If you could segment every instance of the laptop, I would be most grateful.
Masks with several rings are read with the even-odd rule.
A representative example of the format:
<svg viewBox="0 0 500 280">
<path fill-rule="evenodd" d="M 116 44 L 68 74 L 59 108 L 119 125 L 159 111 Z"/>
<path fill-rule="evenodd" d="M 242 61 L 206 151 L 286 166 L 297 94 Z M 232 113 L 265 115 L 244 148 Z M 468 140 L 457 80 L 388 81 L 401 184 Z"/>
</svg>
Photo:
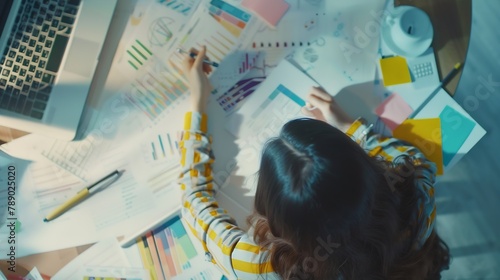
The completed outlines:
<svg viewBox="0 0 500 280">
<path fill-rule="evenodd" d="M 116 0 L 0 0 L 0 7 L 0 125 L 32 133 L 44 134 L 58 139 L 69 140 L 74 139 L 90 88 L 91 82 L 116 4 Z"/>
</svg>

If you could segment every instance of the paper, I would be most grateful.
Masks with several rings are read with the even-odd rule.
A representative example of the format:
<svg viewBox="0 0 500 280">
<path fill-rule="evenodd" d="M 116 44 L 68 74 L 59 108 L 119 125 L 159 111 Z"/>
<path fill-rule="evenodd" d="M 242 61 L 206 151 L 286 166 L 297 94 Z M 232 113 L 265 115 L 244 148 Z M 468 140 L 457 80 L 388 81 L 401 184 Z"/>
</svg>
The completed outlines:
<svg viewBox="0 0 500 280">
<path fill-rule="evenodd" d="M 279 21 L 283 16 L 288 9 L 289 8 L 289 4 L 283 0 L 243 0 L 241 4 L 243 6 L 256 13 L 255 14 L 259 17 L 272 27 L 275 27 Z"/>
<path fill-rule="evenodd" d="M 97 243 L 79 255 L 51 278 L 54 280 L 62 279 L 60 280 L 73 279 L 80 279 L 81 273 L 80 269 L 83 267 L 94 266 L 119 267 L 129 267 L 129 264 L 118 242 L 115 238 L 108 238 Z"/>
<path fill-rule="evenodd" d="M 226 1 L 216 0 L 206 1 L 200 5 L 182 31 L 172 39 L 173 45 L 188 50 L 192 48 L 200 49 L 204 44 L 207 48 L 207 56 L 212 60 L 219 63 L 219 67 L 213 69 L 214 71 L 209 78 L 214 88 L 214 93 L 221 94 L 225 92 L 244 76 L 250 70 L 249 62 L 259 53 L 247 50 L 251 39 L 257 30 L 256 19 L 250 14 L 238 7 Z M 174 52 L 170 59 L 172 65 L 182 65 L 183 56 Z"/>
<path fill-rule="evenodd" d="M 23 229 L 18 235 L 23 241 L 18 250 L 18 255 L 23 255 L 81 245 L 96 241 L 105 237 L 121 235 L 126 232 L 137 230 L 166 211 L 179 208 L 180 191 L 177 185 L 179 155 L 173 146 L 177 137 L 168 141 L 172 131 L 160 128 L 167 127 L 173 130 L 180 129 L 181 121 L 168 126 L 164 123 L 170 121 L 166 116 L 158 126 L 139 134 L 143 138 L 122 150 L 118 161 L 107 167 L 113 169 L 124 169 L 125 173 L 113 184 L 98 192 L 53 221 L 46 223 L 42 221 L 45 215 L 87 185 L 73 175 L 59 167 L 47 162 L 37 162 L 30 165 L 23 177 L 19 176 L 19 182 L 23 187 L 20 192 L 20 201 L 25 207 L 20 208 L 20 218 L 23 222 Z M 96 160 L 104 161 L 104 157 L 111 156 L 108 152 L 94 156 Z M 165 140 L 164 157 L 158 135 Z M 151 143 L 158 149 L 154 155 L 148 149 L 152 148 Z M 182 113 L 175 112 L 176 117 Z"/>
<path fill-rule="evenodd" d="M 289 8 L 275 27 L 271 28 L 267 25 L 262 24 L 253 39 L 252 47 L 260 50 L 273 49 L 280 49 L 286 52 L 298 47 L 313 44 L 313 40 L 320 35 L 321 29 L 321 22 L 325 17 L 325 1 L 321 0 L 317 1 L 287 1 Z M 269 8 L 269 2 L 276 2 L 274 1 L 261 1 L 263 4 L 264 2 L 269 13 L 275 12 Z M 256 1 L 245 1 L 252 5 Z"/>
<path fill-rule="evenodd" d="M 36 267 L 34 267 L 29 273 L 28 275 L 24 276 L 23 280 L 43 280 L 43 278 L 42 276 Z"/>
<path fill-rule="evenodd" d="M 175 216 L 170 220 L 148 233 L 138 241 L 134 247 L 138 249 L 143 266 L 149 271 L 152 279 L 192 279 L 187 276 L 189 275 L 193 276 L 198 275 L 194 279 L 219 279 L 221 275 L 218 272 L 218 278 L 210 277 L 215 276 L 211 270 L 213 264 L 205 261 L 203 251 L 199 251 L 191 239 L 181 221 L 179 216 Z"/>
<path fill-rule="evenodd" d="M 181 30 L 183 26 L 187 23 L 199 2 L 199 0 L 191 0 L 182 2 L 175 0 L 166 1 L 164 0 L 158 0 L 152 2 L 146 10 L 138 12 L 142 15 L 138 24 L 132 28 L 127 29 L 128 33 L 126 38 L 128 41 L 118 61 L 120 70 L 127 76 L 134 76 L 134 73 L 141 68 L 146 66 L 151 58 L 155 56 L 165 58 L 167 54 L 173 51 L 171 43 L 172 37 Z"/>
<path fill-rule="evenodd" d="M 380 63 L 384 85 L 387 86 L 409 83 L 412 81 L 411 78 L 408 66 L 404 57 L 394 56 L 395 57 L 384 58 L 380 59 Z"/>
<path fill-rule="evenodd" d="M 445 166 L 449 164 L 452 159 L 457 153 L 463 144 L 467 139 L 474 128 L 475 122 L 466 117 L 455 110 L 451 106 L 446 106 L 439 116 L 441 121 L 442 136 L 443 142 L 443 161 Z"/>
<path fill-rule="evenodd" d="M 100 266 L 89 266 L 81 268 L 79 273 L 80 275 L 78 279 L 87 280 L 149 280 L 150 278 L 146 269 L 140 268 L 116 267 L 109 267 L 98 265 Z"/>
<path fill-rule="evenodd" d="M 475 123 L 475 125 L 470 133 L 459 149 L 445 167 L 445 172 L 451 168 L 466 154 L 482 139 L 486 133 L 483 127 L 475 121 L 444 89 L 440 89 L 434 97 L 416 114 L 415 119 L 430 118 L 439 118 L 441 114 L 445 109 L 448 106 L 452 108 L 457 112 Z M 452 120 L 445 120 L 445 122 L 452 122 L 453 126 L 458 122 L 457 118 Z"/>
<path fill-rule="evenodd" d="M 284 59 L 277 68 L 272 73 L 250 97 L 243 107 L 228 117 L 227 125 L 226 126 L 231 133 L 239 138 L 246 138 L 254 135 L 257 130 L 263 134 L 261 141 L 267 140 L 269 136 L 276 135 L 280 128 L 287 121 L 299 115 L 301 109 L 305 104 L 304 100 L 313 86 L 317 86 L 317 84 L 289 62 Z"/>
<path fill-rule="evenodd" d="M 407 119 L 409 115 L 413 112 L 412 108 L 408 105 L 400 95 L 396 93 L 393 93 L 380 104 L 375 110 L 376 113 L 387 126 L 392 130 L 393 130 L 405 120 Z"/>
<path fill-rule="evenodd" d="M 376 61 L 379 44 L 379 22 L 384 9 L 384 1 L 357 1 L 326 1 L 326 7 L 320 22 L 320 31 L 314 43 L 294 51 L 293 59 L 304 71 L 321 85 L 330 94 L 335 95 L 345 87 L 369 82 L 373 83 L 376 72 Z"/>
<path fill-rule="evenodd" d="M 441 129 L 440 118 L 432 118 L 430 119 L 410 119 L 405 121 L 393 131 L 393 137 L 409 142 L 420 150 L 428 159 L 436 164 L 437 168 L 437 175 L 443 175 L 443 157 L 442 148 Z"/>
</svg>

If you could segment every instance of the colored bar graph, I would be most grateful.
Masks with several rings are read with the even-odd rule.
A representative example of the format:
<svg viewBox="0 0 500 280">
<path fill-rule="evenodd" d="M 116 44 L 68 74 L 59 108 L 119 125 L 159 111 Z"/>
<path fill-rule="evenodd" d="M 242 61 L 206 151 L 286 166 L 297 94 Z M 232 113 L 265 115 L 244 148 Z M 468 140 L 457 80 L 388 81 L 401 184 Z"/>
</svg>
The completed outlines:
<svg viewBox="0 0 500 280">
<path fill-rule="evenodd" d="M 187 15 L 191 12 L 194 7 L 194 6 L 197 1 L 193 0 L 157 0 L 157 3 L 162 4 L 169 8 L 170 9 L 182 14 Z"/>
<path fill-rule="evenodd" d="M 164 134 L 158 134 L 151 138 L 149 143 L 148 143 L 152 160 L 155 161 L 159 160 L 166 159 L 175 155 L 174 149 L 174 144 L 169 133 Z"/>
<path fill-rule="evenodd" d="M 247 52 L 245 55 L 245 59 L 242 63 L 241 67 L 239 69 L 239 74 L 244 73 L 249 70 L 253 68 L 254 67 L 256 62 L 257 56 L 253 57 L 253 58 L 251 62 L 249 60 L 249 56 Z"/>
<path fill-rule="evenodd" d="M 209 3 L 213 6 L 216 7 L 229 14 L 245 22 L 248 22 L 251 17 L 251 15 L 240 9 L 225 2 L 221 0 L 213 0 Z"/>
<path fill-rule="evenodd" d="M 240 9 L 225 2 L 221 0 L 212 0 L 210 3 L 209 14 L 220 24 L 233 35 L 236 37 L 239 37 L 246 26 L 251 17 L 251 15 Z"/>
<path fill-rule="evenodd" d="M 136 39 L 126 51 L 127 55 L 128 55 L 127 60 L 130 66 L 131 65 L 135 70 L 139 70 L 140 66 L 144 65 L 147 60 L 152 56 L 152 52 L 140 41 Z"/>
<path fill-rule="evenodd" d="M 165 69 L 164 71 L 156 71 L 158 72 L 147 71 L 142 78 L 135 79 L 133 83 L 130 91 L 126 93 L 127 99 L 144 113 L 149 119 L 153 120 L 162 112 L 170 106 L 172 106 L 178 98 L 182 96 L 187 89 L 187 87 L 182 80 L 181 80 L 172 73 Z"/>
<path fill-rule="evenodd" d="M 138 242 L 137 245 L 141 254 L 142 261 L 155 277 L 155 279 L 169 279 L 173 277 L 181 275 L 183 272 L 192 268 L 191 260 L 198 256 L 198 254 L 185 229 L 179 217 L 176 217 L 149 233 Z"/>
</svg>

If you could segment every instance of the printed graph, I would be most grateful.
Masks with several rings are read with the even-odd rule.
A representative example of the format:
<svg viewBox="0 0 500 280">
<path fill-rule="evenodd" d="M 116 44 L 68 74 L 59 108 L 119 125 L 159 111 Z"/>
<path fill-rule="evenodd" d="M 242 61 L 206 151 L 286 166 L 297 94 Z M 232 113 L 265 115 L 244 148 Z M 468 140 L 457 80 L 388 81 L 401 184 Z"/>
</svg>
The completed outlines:
<svg viewBox="0 0 500 280">
<path fill-rule="evenodd" d="M 150 232 L 137 243 L 141 256 L 145 268 L 150 270 L 152 279 L 170 279 L 183 273 L 193 267 L 192 261 L 198 254 L 185 229 L 178 216 L 151 232 Z"/>
<path fill-rule="evenodd" d="M 167 17 L 162 17 L 154 20 L 151 24 L 149 29 L 148 36 L 149 41 L 152 46 L 157 46 L 161 47 L 167 44 L 172 37 L 174 33 L 170 30 L 175 21 L 171 18 Z"/>
<path fill-rule="evenodd" d="M 161 4 L 172 10 L 173 10 L 184 15 L 189 15 L 197 5 L 199 2 L 199 0 L 157 0 L 157 3 Z"/>
<path fill-rule="evenodd" d="M 280 84 L 267 98 L 260 106 L 252 115 L 252 119 L 257 119 L 267 108 L 271 103 L 286 105 L 290 103 L 290 101 L 301 107 L 305 106 L 305 101 L 297 95 L 284 86 Z"/>
<path fill-rule="evenodd" d="M 132 42 L 132 43 L 126 51 L 127 55 L 127 59 L 126 57 L 128 63 L 133 69 L 137 70 L 143 65 L 151 58 L 153 54 L 149 48 L 144 45 L 141 41 L 136 39 L 136 40 Z"/>
<path fill-rule="evenodd" d="M 211 0 L 209 8 L 209 14 L 220 24 L 235 37 L 239 37 L 246 26 L 251 17 L 251 15 L 240 9 L 223 1 L 219 0 Z"/>
<path fill-rule="evenodd" d="M 179 145 L 174 136 L 169 133 L 165 133 L 163 134 L 159 134 L 155 135 L 145 143 L 143 145 L 143 154 L 147 157 L 145 162 L 149 163 L 154 161 L 158 161 L 166 159 L 170 159 L 178 155 L 178 149 Z"/>
<path fill-rule="evenodd" d="M 241 104 L 243 100 L 252 94 L 265 79 L 265 77 L 253 77 L 251 78 L 243 79 L 239 81 L 231 88 L 228 91 L 217 98 L 217 101 L 224 111 L 228 113 L 238 108 Z"/>
<path fill-rule="evenodd" d="M 239 69 L 239 74 L 244 73 L 251 69 L 255 66 L 258 56 L 254 56 L 250 61 L 248 53 L 247 54 L 246 52 L 244 61 L 241 63 L 241 67 Z"/>
<path fill-rule="evenodd" d="M 180 76 L 182 72 L 176 72 L 181 70 L 172 63 L 173 71 L 170 71 L 160 66 L 160 69 L 151 68 L 146 70 L 144 74 L 141 78 L 137 78 L 132 82 L 130 90 L 126 94 L 127 99 L 138 108 L 151 120 L 153 120 L 166 109 L 170 106 L 175 106 L 176 102 L 181 98 L 188 88 L 184 82 L 182 81 Z"/>
<path fill-rule="evenodd" d="M 227 54 L 229 54 L 232 48 L 235 44 L 235 41 L 220 32 L 217 32 L 204 39 L 200 42 L 197 42 L 197 48 L 201 48 L 203 45 L 207 45 L 207 53 L 210 58 L 214 60 L 219 62 L 223 60 Z"/>
</svg>

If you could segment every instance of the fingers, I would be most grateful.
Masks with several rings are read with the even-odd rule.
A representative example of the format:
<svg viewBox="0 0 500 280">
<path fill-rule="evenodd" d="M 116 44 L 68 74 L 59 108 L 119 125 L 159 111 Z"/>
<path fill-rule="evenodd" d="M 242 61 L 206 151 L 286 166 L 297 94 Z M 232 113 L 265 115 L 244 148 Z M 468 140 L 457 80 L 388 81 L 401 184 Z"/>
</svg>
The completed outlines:
<svg viewBox="0 0 500 280">
<path fill-rule="evenodd" d="M 193 64 L 193 68 L 194 67 L 198 69 L 203 70 L 203 61 L 206 57 L 205 58 L 206 52 L 206 46 L 202 46 L 201 50 L 198 52 Z"/>
<path fill-rule="evenodd" d="M 188 73 L 192 67 L 195 60 L 195 59 L 190 56 L 189 54 L 185 53 L 183 54 L 184 58 L 183 61 L 183 65 L 185 73 Z M 189 53 L 198 53 L 198 51 L 196 49 L 192 48 L 189 51 Z"/>
<path fill-rule="evenodd" d="M 302 107 L 301 109 L 301 113 L 306 116 L 309 117 L 314 118 L 314 115 L 311 110 L 310 110 L 306 107 Z"/>
<path fill-rule="evenodd" d="M 197 49 L 193 48 L 189 49 L 189 54 L 184 54 L 184 58 L 183 63 L 184 70 L 189 71 L 193 68 L 201 70 L 205 73 L 208 74 L 213 71 L 212 70 L 212 66 L 208 64 L 203 62 L 205 58 L 206 59 L 209 60 L 209 59 L 206 55 L 206 46 L 202 46 L 202 48 L 198 51 Z M 195 56 L 195 58 L 192 57 Z M 193 54 L 195 55 L 190 55 Z"/>
<path fill-rule="evenodd" d="M 312 87 L 311 92 L 310 94 L 316 97 L 325 101 L 330 102 L 332 101 L 332 96 L 329 94 L 323 89 L 319 87 Z"/>
<path fill-rule="evenodd" d="M 317 108 L 324 113 L 325 113 L 330 110 L 331 101 L 327 101 L 313 94 L 310 94 L 307 100 L 310 105 Z"/>
</svg>

